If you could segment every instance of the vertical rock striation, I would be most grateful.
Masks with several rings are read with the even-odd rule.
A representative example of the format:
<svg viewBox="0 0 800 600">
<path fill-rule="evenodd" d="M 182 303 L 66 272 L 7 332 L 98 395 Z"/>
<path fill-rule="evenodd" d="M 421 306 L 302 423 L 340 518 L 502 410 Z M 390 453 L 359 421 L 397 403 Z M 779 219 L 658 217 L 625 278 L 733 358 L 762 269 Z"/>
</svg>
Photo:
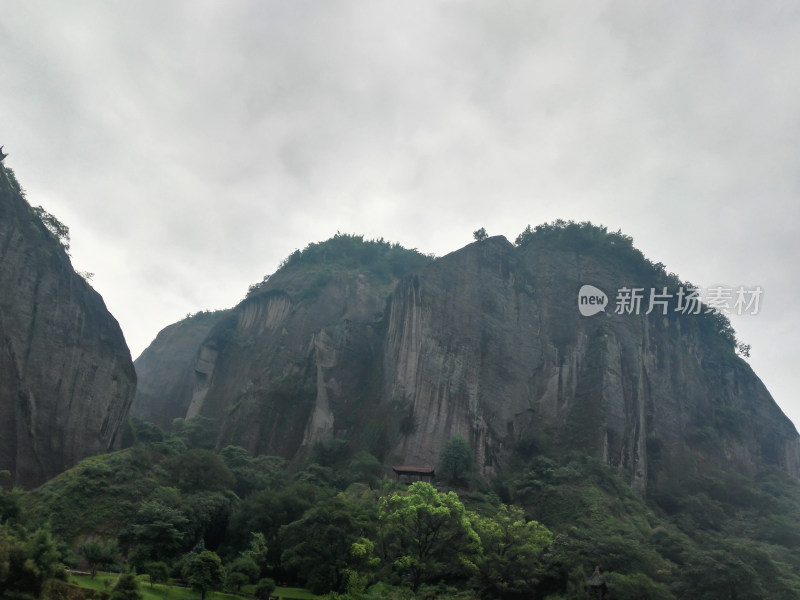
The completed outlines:
<svg viewBox="0 0 800 600">
<path fill-rule="evenodd" d="M 285 266 L 204 335 L 184 326 L 184 368 L 171 372 L 141 358 L 137 363 L 142 389 L 173 390 L 180 416 L 202 415 L 217 418 L 223 427 L 218 444 L 238 443 L 254 453 L 276 453 L 291 458 L 325 437 L 345 437 L 354 447 L 409 464 L 436 464 L 441 447 L 455 434 L 470 441 L 483 475 L 495 475 L 513 453 L 553 447 L 588 451 L 624 471 L 638 490 L 668 485 L 670 480 L 702 463 L 750 472 L 764 465 L 775 465 L 798 477 L 800 454 L 798 433 L 745 362 L 735 355 L 731 339 L 719 333 L 720 323 L 709 317 L 676 313 L 616 314 L 612 308 L 616 290 L 624 286 L 653 286 L 666 275 L 631 248 L 623 252 L 601 235 L 604 246 L 585 247 L 537 239 L 515 247 L 501 236 L 477 242 L 391 280 L 378 277 L 357 263 L 334 267 L 324 263 Z M 578 289 L 589 283 L 608 293 L 612 307 L 588 318 L 578 312 Z M 147 352 L 177 346 L 165 332 Z"/>
<path fill-rule="evenodd" d="M 128 350 L 118 323 L 107 310 L 101 297 L 73 269 L 66 252 L 35 215 L 21 194 L 17 184 L 0 167 L 0 332 L 0 468 L 11 471 L 14 484 L 29 487 L 38 485 L 84 458 L 119 447 L 129 407 L 135 393 L 136 377 Z"/>
</svg>

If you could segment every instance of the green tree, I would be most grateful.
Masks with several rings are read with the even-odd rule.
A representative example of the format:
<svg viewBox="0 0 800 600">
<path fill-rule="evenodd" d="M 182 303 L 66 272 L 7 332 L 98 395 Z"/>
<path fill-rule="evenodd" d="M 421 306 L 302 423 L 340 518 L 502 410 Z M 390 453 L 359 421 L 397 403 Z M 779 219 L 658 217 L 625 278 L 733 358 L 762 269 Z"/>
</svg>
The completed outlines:
<svg viewBox="0 0 800 600">
<path fill-rule="evenodd" d="M 119 558 L 119 550 L 116 540 L 107 540 L 89 539 L 79 546 L 77 553 L 85 558 L 89 566 L 91 577 L 93 579 L 97 572 L 98 568 L 106 567 L 107 568 L 116 564 Z"/>
<path fill-rule="evenodd" d="M 495 597 L 502 598 L 519 596 L 532 597 L 541 572 L 541 562 L 544 551 L 553 541 L 552 533 L 544 526 L 534 521 L 526 521 L 523 510 L 515 506 L 501 505 L 496 514 L 490 518 L 472 514 L 472 523 L 482 542 L 483 554 L 479 562 L 480 576 L 485 589 Z"/>
<path fill-rule="evenodd" d="M 475 574 L 478 570 L 476 563 L 481 554 L 480 540 L 470 523 L 463 505 L 454 492 L 442 493 L 426 482 L 416 482 L 410 485 L 406 493 L 396 493 L 381 499 L 379 505 L 379 536 L 386 554 L 391 559 L 394 570 L 417 590 L 422 583 L 462 579 Z"/>
<path fill-rule="evenodd" d="M 151 589 L 154 583 L 168 583 L 169 579 L 169 567 L 165 562 L 159 561 L 147 561 L 144 566 L 144 573 L 149 576 Z"/>
<path fill-rule="evenodd" d="M 315 593 L 324 593 L 331 590 L 343 592 L 346 584 L 346 575 L 344 571 L 352 563 L 351 546 L 372 527 L 374 504 L 366 505 L 344 495 L 338 495 L 320 503 L 306 512 L 302 518 L 282 528 L 281 533 L 286 542 L 286 549 L 283 554 L 282 561 L 285 568 L 295 570 Z"/>
<path fill-rule="evenodd" d="M 45 210 L 42 206 L 36 206 L 31 208 L 36 217 L 40 219 L 42 223 L 48 231 L 60 244 L 68 255 L 70 247 L 70 239 L 69 228 L 60 221 L 53 215 Z"/>
<path fill-rule="evenodd" d="M 139 586 L 134 571 L 121 574 L 111 593 L 109 600 L 142 600 L 142 595 L 139 590 Z"/>
<path fill-rule="evenodd" d="M 255 597 L 260 600 L 268 600 L 275 589 L 276 585 L 274 580 L 270 578 L 264 578 L 259 580 L 256 586 L 255 591 Z"/>
<path fill-rule="evenodd" d="M 261 569 L 252 558 L 245 556 L 239 556 L 227 566 L 227 571 L 229 583 L 232 576 L 237 575 L 242 577 L 236 577 L 237 580 L 243 580 L 242 585 L 257 581 L 260 575 Z"/>
<path fill-rule="evenodd" d="M 488 234 L 485 228 L 481 227 L 481 228 L 473 232 L 473 236 L 475 240 L 479 242 L 485 240 L 488 236 Z"/>
<path fill-rule="evenodd" d="M 172 423 L 172 430 L 174 434 L 184 440 L 189 448 L 196 448 L 208 450 L 212 450 L 215 446 L 220 429 L 218 421 L 215 419 L 199 416 L 186 419 L 175 419 Z"/>
<path fill-rule="evenodd" d="M 134 548 L 130 557 L 135 564 L 142 565 L 148 560 L 159 561 L 168 561 L 184 548 L 186 533 L 189 524 L 188 520 L 181 511 L 168 506 L 157 500 L 149 500 L 142 505 L 135 517 L 129 536 Z"/>
<path fill-rule="evenodd" d="M 472 450 L 468 442 L 461 435 L 454 435 L 446 442 L 439 455 L 439 474 L 446 482 L 453 483 L 463 483 L 468 476 L 472 474 L 474 468 L 474 464 Z"/>
<path fill-rule="evenodd" d="M 190 492 L 201 491 L 218 491 L 232 489 L 236 479 L 219 456 L 208 450 L 202 449 L 192 449 L 163 461 L 166 468 L 173 477 L 175 482 L 181 490 Z"/>
<path fill-rule="evenodd" d="M 0 599 L 15 594 L 26 594 L 36 598 L 40 596 L 44 582 L 55 574 L 59 564 L 59 555 L 57 547 L 48 531 L 41 529 L 34 531 L 26 541 L 20 537 L 7 525 L 0 525 Z"/>
<path fill-rule="evenodd" d="M 218 555 L 212 551 L 204 550 L 195 556 L 186 564 L 184 575 L 188 583 L 195 589 L 201 592 L 201 600 L 205 600 L 205 596 L 208 591 L 221 588 L 224 582 L 225 573 L 220 559 Z"/>
</svg>

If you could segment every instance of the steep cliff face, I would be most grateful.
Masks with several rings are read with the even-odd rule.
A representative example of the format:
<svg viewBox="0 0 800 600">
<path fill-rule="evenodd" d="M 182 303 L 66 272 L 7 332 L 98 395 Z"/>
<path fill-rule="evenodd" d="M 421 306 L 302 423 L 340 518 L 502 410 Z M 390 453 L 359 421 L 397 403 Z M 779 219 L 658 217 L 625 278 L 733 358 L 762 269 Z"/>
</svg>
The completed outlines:
<svg viewBox="0 0 800 600">
<path fill-rule="evenodd" d="M 166 428 L 174 419 L 186 417 L 197 384 L 202 385 L 203 375 L 210 375 L 210 367 L 216 357 L 215 350 L 203 344 L 213 327 L 228 316 L 229 311 L 199 313 L 167 327 L 159 333 L 154 341 L 134 362 L 135 370 L 149 374 L 137 384 L 136 395 L 130 409 L 132 415 Z M 201 346 L 205 349 L 197 354 Z"/>
<path fill-rule="evenodd" d="M 286 266 L 190 349 L 194 381 L 184 382 L 181 412 L 218 418 L 223 425 L 219 444 L 238 443 L 256 453 L 277 453 L 289 457 L 323 437 L 341 436 L 383 458 L 418 464 L 435 464 L 444 442 L 457 433 L 470 441 L 483 474 L 494 475 L 514 452 L 533 452 L 545 446 L 589 451 L 624 470 L 638 489 L 664 484 L 699 462 L 749 471 L 766 464 L 779 466 L 797 477 L 800 455 L 797 432 L 747 365 L 737 357 L 720 321 L 704 315 L 685 315 L 670 309 L 667 314 L 615 314 L 613 308 L 586 318 L 578 310 L 578 289 L 589 283 L 607 292 L 612 302 L 618 288 L 675 282 L 630 248 L 620 254 L 613 237 L 599 245 L 564 243 L 534 236 L 516 246 L 501 237 L 485 239 L 413 270 L 399 279 L 380 279 L 356 266 L 335 269 Z M 158 379 L 163 390 L 179 381 L 165 371 L 156 378 L 151 367 L 139 369 L 141 383 Z"/>
<path fill-rule="evenodd" d="M 589 283 L 613 295 L 618 289 L 649 284 L 637 270 L 582 253 L 537 245 L 515 248 L 503 238 L 492 238 L 447 256 L 400 282 L 394 294 L 385 345 L 383 401 L 411 417 L 408 435 L 400 435 L 394 450 L 412 462 L 432 462 L 450 435 L 458 434 L 470 440 L 485 474 L 495 473 L 517 444 L 551 444 L 590 451 L 627 471 L 637 488 L 668 481 L 698 459 L 747 472 L 763 464 L 777 465 L 798 476 L 798 434 L 746 363 L 714 334 L 704 335 L 705 317 L 677 313 L 615 314 L 614 307 L 588 318 L 580 315 L 577 302 L 580 285 Z"/>
<path fill-rule="evenodd" d="M 154 414 L 145 395 L 159 390 L 167 406 L 154 422 L 167 427 L 171 418 L 200 416 L 216 418 L 221 425 L 220 445 L 235 443 L 254 453 L 278 454 L 289 457 L 325 437 L 353 434 L 371 407 L 378 408 L 371 390 L 380 388 L 374 380 L 382 343 L 381 330 L 386 298 L 395 285 L 404 260 L 412 266 L 429 261 L 424 256 L 383 243 L 362 243 L 347 236 L 337 236 L 329 245 L 306 252 L 255 289 L 235 308 L 221 314 L 206 334 L 191 319 L 165 329 L 135 364 L 142 380 L 132 414 L 145 419 Z M 364 253 L 363 259 L 373 267 L 361 268 L 342 248 Z M 158 357 L 167 355 L 169 363 Z"/>
<path fill-rule="evenodd" d="M 34 214 L 14 183 L 0 167 L 0 288 L 3 292 L 0 296 L 0 469 L 10 470 L 15 484 L 30 487 L 41 483 L 86 457 L 118 447 L 128 410 L 135 392 L 136 378 L 129 352 L 118 324 L 107 310 L 101 297 L 74 271 L 64 250 Z"/>
</svg>

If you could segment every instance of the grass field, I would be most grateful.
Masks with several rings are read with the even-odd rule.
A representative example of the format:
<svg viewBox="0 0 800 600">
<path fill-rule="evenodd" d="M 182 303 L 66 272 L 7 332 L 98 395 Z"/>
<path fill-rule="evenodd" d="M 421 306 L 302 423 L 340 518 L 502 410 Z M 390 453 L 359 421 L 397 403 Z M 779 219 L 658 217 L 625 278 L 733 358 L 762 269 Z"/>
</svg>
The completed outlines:
<svg viewBox="0 0 800 600">
<path fill-rule="evenodd" d="M 141 591 L 144 600 L 199 600 L 200 593 L 192 589 L 174 585 L 155 584 L 151 587 L 147 575 L 138 576 Z M 70 574 L 69 583 L 90 589 L 110 592 L 116 581 L 119 574 L 99 572 L 93 580 L 87 575 Z M 301 588 L 291 588 L 277 587 L 273 593 L 274 597 L 286 600 L 314 600 L 321 597 Z M 241 600 L 248 597 L 255 586 L 244 586 L 242 595 L 219 592 L 208 592 L 205 600 Z"/>
</svg>

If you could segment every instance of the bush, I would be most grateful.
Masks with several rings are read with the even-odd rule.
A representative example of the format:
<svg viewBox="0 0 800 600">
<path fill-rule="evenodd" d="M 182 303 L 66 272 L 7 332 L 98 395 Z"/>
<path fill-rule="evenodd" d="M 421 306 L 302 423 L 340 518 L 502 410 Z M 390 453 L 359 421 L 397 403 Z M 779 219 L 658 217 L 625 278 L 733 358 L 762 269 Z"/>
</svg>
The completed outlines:
<svg viewBox="0 0 800 600">
<path fill-rule="evenodd" d="M 262 578 L 257 584 L 255 588 L 255 597 L 261 600 L 267 600 L 275 589 L 276 585 L 273 579 L 269 578 Z"/>
</svg>

